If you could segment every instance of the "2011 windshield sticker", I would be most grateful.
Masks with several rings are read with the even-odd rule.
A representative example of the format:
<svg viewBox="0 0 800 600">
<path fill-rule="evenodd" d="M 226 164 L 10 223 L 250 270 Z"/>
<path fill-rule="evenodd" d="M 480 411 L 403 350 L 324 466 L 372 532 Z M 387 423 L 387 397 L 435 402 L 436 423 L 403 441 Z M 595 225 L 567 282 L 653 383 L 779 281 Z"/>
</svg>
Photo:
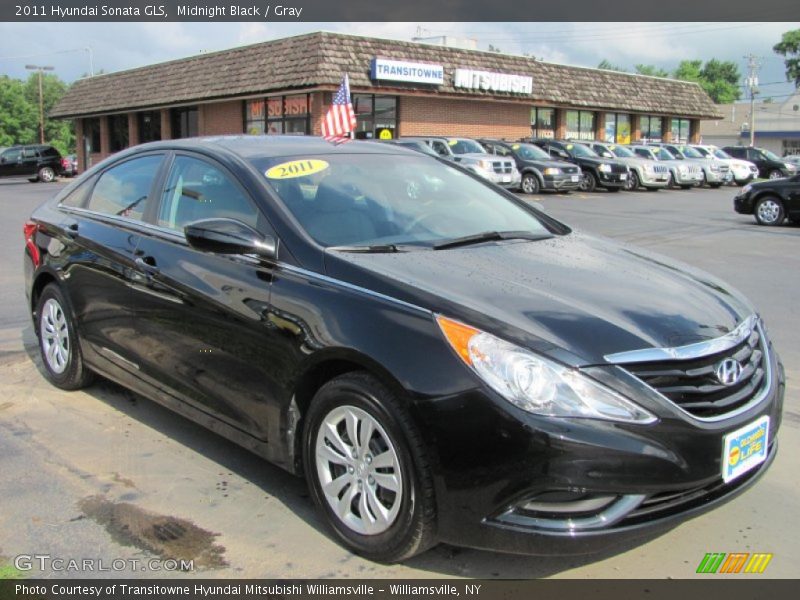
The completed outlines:
<svg viewBox="0 0 800 600">
<path fill-rule="evenodd" d="M 266 177 L 270 179 L 288 179 L 302 177 L 321 172 L 329 168 L 329 163 L 323 160 L 313 159 L 305 159 L 301 160 L 296 160 L 283 163 L 274 166 L 265 172 Z"/>
</svg>

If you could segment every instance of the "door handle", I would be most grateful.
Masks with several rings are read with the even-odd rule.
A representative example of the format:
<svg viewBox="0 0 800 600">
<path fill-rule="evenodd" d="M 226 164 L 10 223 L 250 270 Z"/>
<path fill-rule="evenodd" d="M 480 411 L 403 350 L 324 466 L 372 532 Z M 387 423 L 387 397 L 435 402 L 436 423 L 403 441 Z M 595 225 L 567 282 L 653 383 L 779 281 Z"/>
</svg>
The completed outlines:
<svg viewBox="0 0 800 600">
<path fill-rule="evenodd" d="M 66 235 L 72 239 L 77 238 L 79 231 L 79 226 L 78 222 L 71 222 L 66 225 L 65 230 Z"/>
<path fill-rule="evenodd" d="M 136 266 L 146 273 L 150 275 L 154 275 L 158 273 L 160 269 L 156 266 L 154 257 L 146 256 L 148 257 L 138 257 L 134 260 Z"/>
</svg>

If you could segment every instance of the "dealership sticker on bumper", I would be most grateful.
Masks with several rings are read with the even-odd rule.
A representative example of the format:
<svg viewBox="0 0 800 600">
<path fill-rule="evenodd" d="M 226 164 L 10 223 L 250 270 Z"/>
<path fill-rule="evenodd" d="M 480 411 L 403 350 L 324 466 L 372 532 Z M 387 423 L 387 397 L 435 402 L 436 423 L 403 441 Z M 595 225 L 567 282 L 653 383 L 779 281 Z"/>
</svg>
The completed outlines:
<svg viewBox="0 0 800 600">
<path fill-rule="evenodd" d="M 724 436 L 723 441 L 722 473 L 723 479 L 726 483 L 735 479 L 764 462 L 767 456 L 767 446 L 769 427 L 769 416 L 763 416 L 758 420 Z"/>
<path fill-rule="evenodd" d="M 578 175 L 572 175 L 571 177 L 571 181 L 574 182 L 579 182 L 580 178 Z"/>
</svg>

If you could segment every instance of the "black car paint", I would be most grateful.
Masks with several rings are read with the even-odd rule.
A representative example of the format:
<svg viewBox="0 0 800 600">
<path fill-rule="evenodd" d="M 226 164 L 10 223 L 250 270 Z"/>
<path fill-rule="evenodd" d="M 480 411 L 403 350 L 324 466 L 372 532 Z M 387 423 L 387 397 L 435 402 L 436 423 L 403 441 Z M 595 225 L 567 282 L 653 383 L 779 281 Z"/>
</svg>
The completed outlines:
<svg viewBox="0 0 800 600">
<path fill-rule="evenodd" d="M 720 480 L 720 436 L 762 415 L 771 415 L 770 446 L 774 457 L 784 384 L 777 354 L 770 353 L 774 374 L 767 400 L 731 419 L 711 424 L 691 419 L 624 370 L 603 360 L 605 354 L 646 347 L 677 345 L 721 336 L 754 311 L 745 300 L 713 278 L 636 249 L 619 247 L 570 230 L 543 215 L 556 237 L 536 242 L 512 240 L 436 252 L 364 254 L 329 251 L 314 244 L 246 159 L 255 154 L 294 157 L 310 153 L 410 153 L 395 146 L 364 142 L 334 148 L 316 140 L 251 138 L 245 141 L 223 138 L 205 142 L 179 141 L 150 144 L 118 154 L 90 171 L 32 214 L 41 266 L 35 267 L 29 248 L 24 255 L 26 290 L 32 309 L 44 285 L 54 280 L 66 290 L 79 326 L 85 359 L 100 373 L 201 423 L 292 472 L 300 471 L 299 434 L 314 391 L 331 376 L 353 370 L 368 370 L 401 395 L 424 438 L 433 465 L 439 540 L 468 546 L 544 554 L 585 552 L 683 520 L 703 507 L 683 507 L 641 522 L 583 534 L 561 535 L 512 526 L 495 518 L 518 499 L 552 488 L 644 493 L 687 488 Z M 205 253 L 191 248 L 182 236 L 154 225 L 152 202 L 143 223 L 58 205 L 61 200 L 110 166 L 142 152 L 185 153 L 203 157 L 234 175 L 265 216 L 260 232 L 278 239 L 277 259 Z M 647 426 L 579 419 L 541 417 L 519 409 L 490 390 L 449 349 L 433 316 L 440 312 L 574 367 L 628 396 L 658 416 L 658 424 Z M 739 485 L 726 487 L 709 506 L 743 490 L 756 477 L 746 477 Z M 156 200 L 165 177 L 163 165 L 150 193 Z"/>
<path fill-rule="evenodd" d="M 782 205 L 787 218 L 796 223 L 800 223 L 800 174 L 792 177 L 753 183 L 744 187 L 734 199 L 734 209 L 737 213 L 750 215 L 754 214 L 756 205 L 761 198 L 770 197 L 777 199 Z"/>
<path fill-rule="evenodd" d="M 776 161 L 769 158 L 762 153 L 761 149 L 757 148 L 741 146 L 727 146 L 721 149 L 734 158 L 748 161 L 754 163 L 758 169 L 760 178 L 769 178 L 770 174 L 777 171 L 783 177 L 787 177 L 795 173 L 789 170 L 783 161 Z"/>
<path fill-rule="evenodd" d="M 567 160 L 579 166 L 581 171 L 591 173 L 599 187 L 611 190 L 619 190 L 625 188 L 625 182 L 620 175 L 628 175 L 628 167 L 619 161 L 597 157 L 589 157 L 579 156 L 573 153 L 570 148 L 573 142 L 559 140 L 541 139 L 535 139 L 531 141 L 542 148 L 555 158 L 561 160 Z M 599 171 L 599 166 L 603 164 L 611 164 L 612 171 L 608 173 Z"/>
<path fill-rule="evenodd" d="M 0 178 L 17 177 L 37 177 L 40 170 L 44 167 L 51 167 L 56 175 L 63 174 L 64 168 L 60 154 L 56 149 L 48 145 L 35 144 L 31 145 L 21 145 L 4 148 L 0 158 Z M 9 158 L 12 154 L 19 156 L 13 160 Z"/>
<path fill-rule="evenodd" d="M 523 177 L 527 173 L 532 173 L 538 180 L 542 190 L 555 191 L 567 191 L 579 189 L 580 181 L 572 182 L 572 175 L 580 175 L 580 169 L 576 169 L 574 164 L 553 158 L 549 160 L 534 160 L 523 158 L 515 148 L 515 144 L 501 140 L 482 138 L 477 140 L 482 145 L 487 148 L 490 154 L 498 152 L 493 148 L 502 148 L 515 159 L 517 167 Z M 544 174 L 544 170 L 549 167 L 561 169 L 561 173 L 557 175 Z"/>
</svg>

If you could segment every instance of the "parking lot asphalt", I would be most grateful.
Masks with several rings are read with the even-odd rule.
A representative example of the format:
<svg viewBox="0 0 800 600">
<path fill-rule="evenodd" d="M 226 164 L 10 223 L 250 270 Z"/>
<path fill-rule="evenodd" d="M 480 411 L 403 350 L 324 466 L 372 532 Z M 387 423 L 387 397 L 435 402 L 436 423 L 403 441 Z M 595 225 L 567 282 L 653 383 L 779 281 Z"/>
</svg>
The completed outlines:
<svg viewBox="0 0 800 600">
<path fill-rule="evenodd" d="M 304 577 L 458 577 L 691 578 L 706 552 L 769 552 L 775 555 L 762 577 L 795 577 L 800 559 L 797 474 L 800 470 L 800 321 L 797 308 L 800 288 L 800 227 L 765 228 L 731 210 L 735 189 L 555 195 L 534 197 L 549 214 L 583 230 L 658 251 L 719 276 L 746 294 L 758 307 L 786 367 L 789 382 L 778 458 L 757 486 L 726 505 L 642 544 L 581 558 L 525 557 L 440 546 L 401 565 L 385 566 L 364 561 L 339 547 L 316 515 L 302 481 L 155 404 L 104 381 L 82 392 L 66 393 L 47 384 L 40 373 L 36 344 L 25 302 L 21 264 L 23 223 L 36 205 L 56 192 L 63 183 L 47 185 L 8 180 L 0 182 L 0 493 L 0 571 L 18 555 L 43 555 L 64 559 L 100 559 L 108 571 L 80 572 L 33 568 L 30 575 L 79 577 L 152 576 L 297 578 Z M 149 570 L 144 561 L 161 556 L 194 559 L 195 571 L 183 573 Z M 126 561 L 122 570 L 114 570 L 113 559 Z"/>
</svg>

